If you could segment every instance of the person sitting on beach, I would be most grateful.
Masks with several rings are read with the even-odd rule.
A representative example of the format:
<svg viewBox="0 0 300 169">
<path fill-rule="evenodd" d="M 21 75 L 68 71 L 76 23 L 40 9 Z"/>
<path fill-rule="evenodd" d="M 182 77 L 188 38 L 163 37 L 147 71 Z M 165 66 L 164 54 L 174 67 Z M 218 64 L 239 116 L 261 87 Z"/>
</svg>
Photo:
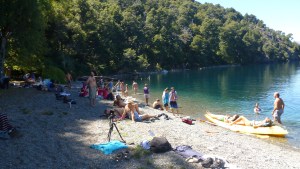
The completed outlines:
<svg viewBox="0 0 300 169">
<path fill-rule="evenodd" d="M 254 108 L 254 112 L 257 113 L 261 112 L 261 108 L 260 108 L 258 103 L 256 103 Z"/>
<path fill-rule="evenodd" d="M 154 117 L 159 117 L 159 115 L 155 115 L 141 114 L 140 110 L 139 112 L 138 104 L 137 104 L 132 101 L 128 101 L 128 104 L 126 105 L 123 113 L 121 119 L 124 119 L 128 114 L 128 116 L 132 121 L 133 122 L 140 122 L 144 120 L 147 120 Z"/>
<path fill-rule="evenodd" d="M 104 111 L 104 115 L 108 117 L 109 116 L 112 114 L 116 115 L 118 117 L 116 118 L 121 118 L 123 114 L 124 110 L 124 108 L 115 108 L 111 109 L 105 109 Z M 126 117 L 125 115 L 124 119 Z"/>
<path fill-rule="evenodd" d="M 123 107 L 123 109 L 126 105 L 124 102 L 124 101 L 121 97 L 120 95 L 117 95 L 115 99 L 113 104 L 114 106 Z"/>
<path fill-rule="evenodd" d="M 254 128 L 259 127 L 271 127 L 272 125 L 272 120 L 270 118 L 266 117 L 264 120 L 260 121 L 253 121 L 255 120 L 251 121 L 246 118 L 247 117 L 241 116 L 234 121 L 229 124 L 231 125 L 236 124 L 238 125 L 253 126 Z"/>
<path fill-rule="evenodd" d="M 88 95 L 88 91 L 87 86 L 85 82 L 82 82 L 82 88 L 81 88 L 79 96 L 82 97 L 87 97 Z"/>
<path fill-rule="evenodd" d="M 159 99 L 156 99 L 156 101 L 154 101 L 153 106 L 154 110 L 155 109 L 165 110 L 163 108 L 163 106 Z"/>
<path fill-rule="evenodd" d="M 220 121 L 222 121 L 226 123 L 229 123 L 234 121 L 239 118 L 239 115 L 236 114 L 231 116 L 229 115 L 219 115 L 213 114 L 209 112 L 206 112 L 209 116 Z"/>
</svg>

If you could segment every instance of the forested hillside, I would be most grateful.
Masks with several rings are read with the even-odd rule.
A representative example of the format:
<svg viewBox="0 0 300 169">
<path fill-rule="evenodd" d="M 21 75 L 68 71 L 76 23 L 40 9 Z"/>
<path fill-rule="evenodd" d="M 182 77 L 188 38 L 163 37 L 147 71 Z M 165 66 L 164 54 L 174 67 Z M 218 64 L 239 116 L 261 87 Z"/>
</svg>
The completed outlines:
<svg viewBox="0 0 300 169">
<path fill-rule="evenodd" d="M 49 0 L 28 0 L 24 1 L 14 0 L 2 0 L 0 4 L 1 12 L 0 19 L 1 39 L 1 63 L 4 59 L 5 66 L 17 69 L 40 71 L 44 74 L 51 73 L 60 73 L 71 70 L 74 74 L 86 74 L 92 69 L 99 73 L 104 74 L 167 69 L 190 68 L 196 68 L 205 66 L 229 64 L 246 64 L 272 62 L 292 60 L 298 60 L 300 56 L 300 46 L 292 41 L 292 35 L 281 32 L 268 27 L 260 20 L 253 15 L 243 15 L 234 9 L 211 4 L 201 4 L 192 0 Z"/>
</svg>

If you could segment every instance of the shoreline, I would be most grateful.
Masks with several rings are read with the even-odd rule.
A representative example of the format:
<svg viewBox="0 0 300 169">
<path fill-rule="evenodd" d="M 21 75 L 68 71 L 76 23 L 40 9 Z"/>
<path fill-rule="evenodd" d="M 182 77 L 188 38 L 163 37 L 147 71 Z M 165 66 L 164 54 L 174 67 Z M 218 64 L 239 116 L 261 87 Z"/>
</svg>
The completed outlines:
<svg viewBox="0 0 300 169">
<path fill-rule="evenodd" d="M 78 89 L 71 89 L 71 98 L 78 102 L 69 109 L 69 105 L 55 99 L 54 93 L 39 91 L 32 88 L 11 88 L 9 89 L 0 91 L 0 98 L 1 101 L 0 110 L 8 115 L 10 122 L 22 133 L 23 137 L 15 139 L 1 140 L 0 147 L 2 151 L 0 155 L 0 166 L 7 168 L 121 168 L 199 168 L 200 165 L 196 163 L 188 163 L 181 157 L 176 154 L 172 151 L 160 154 L 153 154 L 139 158 L 132 158 L 127 161 L 115 162 L 111 156 L 104 155 L 100 152 L 88 147 L 93 144 L 107 142 L 107 133 L 109 128 L 108 120 L 99 117 L 103 112 L 106 107 L 111 107 L 112 101 L 102 100 L 97 100 L 97 106 L 93 108 L 89 106 L 89 99 L 77 97 Z M 182 122 L 180 118 L 176 118 L 168 112 L 168 114 L 171 120 L 166 120 L 162 118 L 151 123 L 147 123 L 141 122 L 133 123 L 129 120 L 124 120 L 117 123 L 117 126 L 126 142 L 138 145 L 141 141 L 152 139 L 147 131 L 152 130 L 156 136 L 165 136 L 171 144 L 173 148 L 180 145 L 190 145 L 194 150 L 207 155 L 208 154 L 221 157 L 239 168 L 300 168 L 300 152 L 297 148 L 282 146 L 275 144 L 269 139 L 263 139 L 243 134 L 225 130 L 222 128 L 205 123 L 196 121 L 194 125 L 189 125 Z M 162 112 L 148 107 L 141 107 L 142 112 L 150 114 L 157 114 Z M 112 132 L 112 140 L 121 140 L 115 130 Z"/>
</svg>

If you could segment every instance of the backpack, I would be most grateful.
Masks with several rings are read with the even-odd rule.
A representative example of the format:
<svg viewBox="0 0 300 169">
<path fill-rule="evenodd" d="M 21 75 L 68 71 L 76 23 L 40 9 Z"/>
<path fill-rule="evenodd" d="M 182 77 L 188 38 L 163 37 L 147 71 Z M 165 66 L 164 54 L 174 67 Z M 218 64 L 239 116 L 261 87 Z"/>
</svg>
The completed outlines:
<svg viewBox="0 0 300 169">
<path fill-rule="evenodd" d="M 166 138 L 164 137 L 154 137 L 150 142 L 150 150 L 155 153 L 161 153 L 166 152 L 171 150 L 172 148 L 170 144 Z"/>
</svg>

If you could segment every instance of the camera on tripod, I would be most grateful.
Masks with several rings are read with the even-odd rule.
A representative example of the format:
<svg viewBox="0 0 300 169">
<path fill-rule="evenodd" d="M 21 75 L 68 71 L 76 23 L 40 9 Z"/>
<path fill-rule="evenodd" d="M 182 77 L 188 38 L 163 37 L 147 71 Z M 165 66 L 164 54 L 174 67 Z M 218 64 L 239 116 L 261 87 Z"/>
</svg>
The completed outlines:
<svg viewBox="0 0 300 169">
<path fill-rule="evenodd" d="M 112 119 L 116 116 L 114 110 L 110 110 L 108 114 L 108 119 Z"/>
<path fill-rule="evenodd" d="M 113 119 L 116 115 L 114 110 L 106 110 L 105 113 L 107 116 L 109 120 L 109 126 L 110 126 L 108 134 L 108 140 L 110 143 L 111 137 L 111 133 L 112 135 L 113 128 L 116 128 L 117 131 L 122 141 L 125 143 L 125 141 L 122 137 L 120 133 L 118 128 L 117 127 L 115 121 L 114 123 Z"/>
</svg>

